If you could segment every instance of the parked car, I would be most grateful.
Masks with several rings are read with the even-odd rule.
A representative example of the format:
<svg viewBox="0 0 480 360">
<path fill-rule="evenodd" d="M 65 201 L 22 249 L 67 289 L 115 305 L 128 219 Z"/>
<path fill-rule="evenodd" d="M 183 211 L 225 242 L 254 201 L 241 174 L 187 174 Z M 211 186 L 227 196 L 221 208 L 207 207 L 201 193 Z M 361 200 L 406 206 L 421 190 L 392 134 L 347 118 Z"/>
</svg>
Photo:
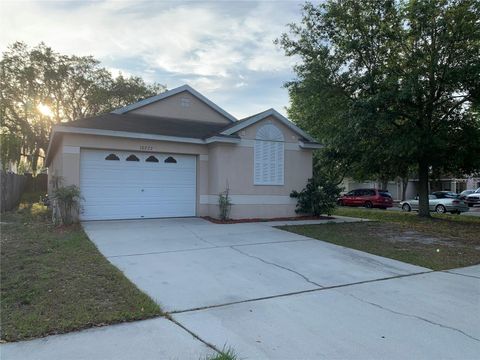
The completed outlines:
<svg viewBox="0 0 480 360">
<path fill-rule="evenodd" d="M 475 205 L 480 204 L 480 188 L 477 188 L 475 192 L 469 195 L 467 195 L 466 200 L 467 205 L 470 207 L 474 206 Z"/>
<path fill-rule="evenodd" d="M 459 194 L 458 194 L 454 192 L 448 191 L 435 191 L 437 192 L 432 192 L 431 195 L 435 195 L 438 198 L 459 198 Z"/>
<path fill-rule="evenodd" d="M 376 207 L 378 208 L 385 209 L 393 206 L 393 202 L 391 194 L 387 190 L 369 189 L 356 189 L 349 192 L 342 196 L 336 201 L 339 206 L 363 206 L 367 208 L 372 208 Z"/>
<path fill-rule="evenodd" d="M 461 200 L 456 193 L 441 191 L 443 192 L 436 192 L 430 195 L 429 196 L 429 207 L 430 211 L 434 211 L 438 213 L 443 213 L 450 212 L 453 214 L 458 214 L 469 211 L 469 209 L 465 201 Z M 413 199 L 400 202 L 400 205 L 403 211 L 409 212 L 413 210 L 414 211 L 418 211 L 419 205 L 419 201 L 418 196 Z"/>
<path fill-rule="evenodd" d="M 462 200 L 466 200 L 466 197 L 471 194 L 476 192 L 475 191 L 474 189 L 468 189 L 470 190 L 465 190 L 460 193 L 459 198 Z"/>
</svg>

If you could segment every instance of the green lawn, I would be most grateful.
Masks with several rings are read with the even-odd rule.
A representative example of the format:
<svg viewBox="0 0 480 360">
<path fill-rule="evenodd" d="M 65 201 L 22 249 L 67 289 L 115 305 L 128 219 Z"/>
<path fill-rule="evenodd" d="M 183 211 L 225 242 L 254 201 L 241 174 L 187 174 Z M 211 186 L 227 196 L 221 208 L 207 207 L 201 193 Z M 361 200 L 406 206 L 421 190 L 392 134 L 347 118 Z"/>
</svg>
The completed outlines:
<svg viewBox="0 0 480 360">
<path fill-rule="evenodd" d="M 137 288 L 116 268 L 105 259 L 87 237 L 79 225 L 65 228 L 56 228 L 50 223 L 48 210 L 40 204 L 23 204 L 20 210 L 1 215 L 1 340 L 12 341 L 71 331 L 89 327 L 148 318 L 161 315 L 161 310 L 151 299 Z"/>
<path fill-rule="evenodd" d="M 313 225 L 287 226 L 280 227 L 281 229 L 328 242 L 417 265 L 436 270 L 442 270 L 473 265 L 480 263 L 480 218 L 454 215 L 436 215 L 429 219 L 419 218 L 416 214 L 381 210 L 370 210 L 358 208 L 337 208 L 334 215 L 357 217 L 373 220 L 368 222 Z"/>
</svg>

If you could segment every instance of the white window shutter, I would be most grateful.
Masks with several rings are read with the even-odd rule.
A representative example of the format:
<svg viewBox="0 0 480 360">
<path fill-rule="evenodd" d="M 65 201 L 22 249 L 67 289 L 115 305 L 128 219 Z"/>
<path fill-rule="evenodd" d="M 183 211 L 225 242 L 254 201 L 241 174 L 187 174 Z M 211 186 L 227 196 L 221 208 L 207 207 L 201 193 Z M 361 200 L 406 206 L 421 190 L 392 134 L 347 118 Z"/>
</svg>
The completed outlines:
<svg viewBox="0 0 480 360">
<path fill-rule="evenodd" d="M 257 139 L 254 146 L 254 183 L 258 185 L 284 185 L 284 148 L 283 135 L 280 130 L 270 123 L 260 128 L 257 132 Z"/>
<path fill-rule="evenodd" d="M 254 183 L 257 184 L 261 183 L 262 164 L 261 159 L 262 153 L 262 149 L 261 147 L 262 145 L 260 141 L 256 141 L 254 147 Z"/>
<path fill-rule="evenodd" d="M 284 185 L 284 144 L 279 142 L 280 143 L 276 143 L 277 148 L 276 153 L 277 158 L 276 163 L 276 180 L 275 178 L 276 183 Z"/>
</svg>

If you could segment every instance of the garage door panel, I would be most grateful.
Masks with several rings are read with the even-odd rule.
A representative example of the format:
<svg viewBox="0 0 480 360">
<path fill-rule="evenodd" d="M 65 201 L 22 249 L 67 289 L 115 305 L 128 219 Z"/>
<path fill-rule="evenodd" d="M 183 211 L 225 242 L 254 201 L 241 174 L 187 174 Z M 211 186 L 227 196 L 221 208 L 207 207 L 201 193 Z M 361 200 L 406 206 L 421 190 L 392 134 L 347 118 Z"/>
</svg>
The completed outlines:
<svg viewBox="0 0 480 360">
<path fill-rule="evenodd" d="M 119 198 L 120 198 L 123 206 L 127 202 L 131 203 L 137 200 L 142 194 L 138 193 L 123 194 L 119 193 L 115 194 L 110 194 L 104 195 L 100 197 L 91 196 L 87 196 L 83 195 L 85 202 L 84 206 L 100 202 L 105 203 L 119 203 Z M 190 191 L 184 193 L 181 197 L 174 194 L 167 192 L 162 193 L 164 194 L 157 194 L 147 193 L 148 198 L 143 199 L 142 203 L 144 204 L 154 202 L 163 204 L 170 201 L 175 202 L 186 202 L 191 204 L 191 199 L 195 194 L 194 192 Z"/>
<path fill-rule="evenodd" d="M 148 195 L 149 198 L 155 197 L 156 198 L 162 197 L 180 199 L 184 197 L 190 200 L 195 193 L 191 186 L 169 186 L 160 188 L 148 187 L 143 187 L 143 192 L 137 187 L 104 187 L 101 194 L 98 193 L 98 187 L 82 188 L 82 196 L 87 200 L 104 199 L 109 198 L 114 199 L 130 197 L 137 197 L 142 195 Z M 146 197 L 141 200 L 144 201 L 149 201 Z"/>
<path fill-rule="evenodd" d="M 80 185 L 83 198 L 81 220 L 144 218 L 183 216 L 195 216 L 196 190 L 196 160 L 195 156 L 167 154 L 81 149 L 80 176 Z M 126 161 L 126 158 L 134 154 L 140 161 Z M 111 154 L 115 154 L 120 160 L 104 160 Z M 174 163 L 163 163 L 168 157 L 172 157 L 178 162 Z M 145 162 L 151 156 L 157 158 L 159 162 Z"/>
</svg>

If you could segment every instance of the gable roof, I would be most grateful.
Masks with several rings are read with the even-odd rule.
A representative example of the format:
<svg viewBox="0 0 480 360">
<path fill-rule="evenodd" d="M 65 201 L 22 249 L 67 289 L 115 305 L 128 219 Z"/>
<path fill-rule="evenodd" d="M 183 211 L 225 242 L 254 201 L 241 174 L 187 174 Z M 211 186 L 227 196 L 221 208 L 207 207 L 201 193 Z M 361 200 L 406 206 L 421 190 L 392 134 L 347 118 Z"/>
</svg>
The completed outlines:
<svg viewBox="0 0 480 360">
<path fill-rule="evenodd" d="M 200 93 L 188 85 L 184 85 L 162 93 L 126 106 L 121 108 L 116 109 L 111 112 L 113 114 L 124 114 L 134 110 L 180 93 L 186 91 L 219 113 L 232 122 L 236 122 L 237 120 L 235 117 L 224 110 Z"/>
<path fill-rule="evenodd" d="M 243 119 L 227 126 L 221 133 L 223 135 L 231 135 L 268 117 L 273 116 L 290 129 L 300 135 L 305 139 L 312 143 L 317 143 L 312 137 L 274 109 L 271 108 L 267 110 L 249 117 Z"/>
<path fill-rule="evenodd" d="M 318 142 L 274 109 L 270 109 L 241 120 L 237 120 L 188 85 L 180 87 L 102 115 L 95 116 L 55 125 L 52 130 L 46 157 L 46 166 L 50 163 L 52 155 L 58 145 L 59 136 L 63 133 L 72 133 L 90 135 L 96 135 L 178 142 L 202 144 L 209 144 L 214 142 L 237 143 L 242 139 L 235 133 L 268 117 L 273 116 L 290 129 L 301 136 L 299 140 L 299 147 L 307 149 L 317 149 L 323 147 Z M 179 93 L 183 91 L 187 91 L 232 121 L 229 125 L 217 123 L 137 114 L 130 111 Z"/>
</svg>

